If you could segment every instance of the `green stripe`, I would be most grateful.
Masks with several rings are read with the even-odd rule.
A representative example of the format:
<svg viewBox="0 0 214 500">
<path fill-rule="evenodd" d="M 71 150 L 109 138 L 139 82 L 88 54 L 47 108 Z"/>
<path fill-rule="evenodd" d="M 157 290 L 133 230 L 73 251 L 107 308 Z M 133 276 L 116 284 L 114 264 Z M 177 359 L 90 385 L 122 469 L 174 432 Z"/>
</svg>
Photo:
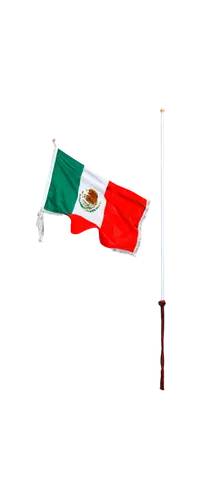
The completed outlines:
<svg viewBox="0 0 214 500">
<path fill-rule="evenodd" d="M 53 171 L 51 182 L 46 201 L 44 209 L 51 212 L 66 214 L 71 214 L 73 210 L 78 194 L 79 187 L 80 181 L 84 166 L 60 150 L 58 149 Z"/>
</svg>

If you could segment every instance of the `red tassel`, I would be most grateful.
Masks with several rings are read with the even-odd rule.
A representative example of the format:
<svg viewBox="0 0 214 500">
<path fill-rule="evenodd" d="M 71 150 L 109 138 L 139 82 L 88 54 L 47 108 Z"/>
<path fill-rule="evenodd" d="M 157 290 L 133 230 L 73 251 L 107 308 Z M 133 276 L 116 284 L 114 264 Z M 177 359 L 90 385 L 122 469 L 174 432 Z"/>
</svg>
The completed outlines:
<svg viewBox="0 0 214 500">
<path fill-rule="evenodd" d="M 157 303 L 160 305 L 161 309 L 161 361 L 161 372 L 160 385 L 160 389 L 163 390 L 164 390 L 164 307 L 166 304 L 165 300 L 162 300 Z"/>
</svg>

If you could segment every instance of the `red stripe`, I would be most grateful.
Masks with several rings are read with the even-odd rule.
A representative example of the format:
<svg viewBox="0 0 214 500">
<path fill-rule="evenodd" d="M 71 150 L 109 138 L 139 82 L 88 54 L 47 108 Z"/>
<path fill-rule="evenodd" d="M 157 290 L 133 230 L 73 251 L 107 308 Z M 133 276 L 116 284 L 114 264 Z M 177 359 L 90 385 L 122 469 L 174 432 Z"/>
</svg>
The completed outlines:
<svg viewBox="0 0 214 500">
<path fill-rule="evenodd" d="M 119 186 L 110 181 L 105 192 L 105 197 L 107 201 L 102 225 L 100 229 L 100 243 L 106 247 L 119 249 L 133 252 L 136 246 L 138 237 L 138 225 L 142 217 L 146 207 L 147 201 L 146 199 L 141 197 L 135 193 Z"/>
<path fill-rule="evenodd" d="M 139 231 L 138 226 L 147 205 L 147 200 L 141 197 L 135 193 L 119 186 L 110 181 L 105 192 L 106 204 L 103 221 L 100 228 L 96 225 L 78 215 L 73 214 L 67 215 L 71 220 L 71 232 L 74 234 L 78 234 L 86 230 L 93 228 L 97 228 L 99 231 L 99 235 L 100 243 L 105 247 L 134 252 L 137 243 Z"/>
<path fill-rule="evenodd" d="M 98 226 L 85 219 L 78 215 L 72 214 L 68 215 L 68 216 L 71 220 L 71 233 L 76 234 L 78 234 L 86 230 L 93 228 L 97 228 Z"/>
</svg>

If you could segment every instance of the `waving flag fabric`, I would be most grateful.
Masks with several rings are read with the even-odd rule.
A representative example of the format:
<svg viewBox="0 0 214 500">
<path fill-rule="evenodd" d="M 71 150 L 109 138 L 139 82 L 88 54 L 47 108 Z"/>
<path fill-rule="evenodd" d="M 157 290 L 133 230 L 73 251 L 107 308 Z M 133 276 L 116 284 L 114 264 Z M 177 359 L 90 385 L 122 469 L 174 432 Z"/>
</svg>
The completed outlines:
<svg viewBox="0 0 214 500">
<path fill-rule="evenodd" d="M 151 206 L 151 200 L 146 196 L 113 180 L 102 176 L 73 155 L 57 145 L 53 145 L 50 163 L 50 171 L 44 187 L 42 199 L 42 207 L 45 211 L 62 214 L 68 218 L 68 232 L 73 237 L 89 234 L 95 238 L 100 246 L 108 250 L 116 249 L 120 251 L 135 252 L 137 248 L 145 219 Z"/>
</svg>

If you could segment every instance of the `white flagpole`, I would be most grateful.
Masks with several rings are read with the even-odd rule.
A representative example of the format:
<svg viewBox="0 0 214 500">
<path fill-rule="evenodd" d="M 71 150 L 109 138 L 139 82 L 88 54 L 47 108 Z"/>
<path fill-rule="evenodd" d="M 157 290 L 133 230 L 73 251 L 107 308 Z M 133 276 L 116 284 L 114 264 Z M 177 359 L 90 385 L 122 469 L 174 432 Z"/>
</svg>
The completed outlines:
<svg viewBox="0 0 214 500">
<path fill-rule="evenodd" d="M 168 166 L 168 110 L 161 105 L 160 110 L 160 191 L 161 205 L 160 228 L 160 300 L 168 300 L 168 233 Z"/>
<path fill-rule="evenodd" d="M 158 302 L 161 307 L 161 374 L 160 389 L 164 391 L 164 307 L 166 303 L 164 297 L 164 115 L 165 109 L 161 107 L 160 112 L 160 128 L 161 150 L 161 300 Z"/>
</svg>

